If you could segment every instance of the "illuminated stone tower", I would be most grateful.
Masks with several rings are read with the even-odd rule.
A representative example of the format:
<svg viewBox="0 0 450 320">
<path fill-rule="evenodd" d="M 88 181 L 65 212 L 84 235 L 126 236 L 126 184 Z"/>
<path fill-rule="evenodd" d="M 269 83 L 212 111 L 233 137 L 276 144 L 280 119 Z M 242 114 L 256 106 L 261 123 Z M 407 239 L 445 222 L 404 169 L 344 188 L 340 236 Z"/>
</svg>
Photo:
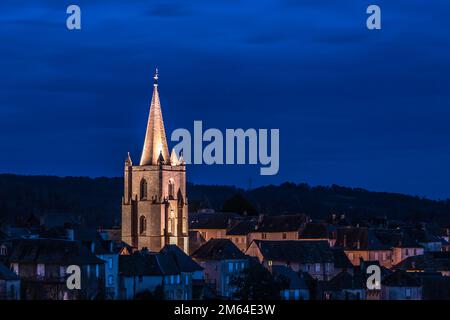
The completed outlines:
<svg viewBox="0 0 450 320">
<path fill-rule="evenodd" d="M 158 251 L 167 244 L 174 244 L 179 246 L 184 252 L 188 253 L 188 210 L 186 194 L 186 166 L 182 157 L 178 158 L 173 149 L 170 158 L 166 137 L 158 91 L 158 69 L 154 77 L 154 87 L 143 150 L 139 166 L 133 166 L 129 153 L 125 163 L 124 186 L 124 195 L 122 203 L 122 240 L 136 248 L 140 249 L 145 247 L 152 251 Z"/>
</svg>

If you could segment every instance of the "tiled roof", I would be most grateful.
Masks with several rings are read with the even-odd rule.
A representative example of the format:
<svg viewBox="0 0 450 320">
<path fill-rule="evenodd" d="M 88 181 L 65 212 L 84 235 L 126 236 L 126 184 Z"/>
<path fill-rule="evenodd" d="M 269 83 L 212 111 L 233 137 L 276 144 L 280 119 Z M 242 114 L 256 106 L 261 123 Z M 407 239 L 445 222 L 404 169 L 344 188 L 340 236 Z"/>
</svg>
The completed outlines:
<svg viewBox="0 0 450 320">
<path fill-rule="evenodd" d="M 382 281 L 382 285 L 392 287 L 420 287 L 420 282 L 414 277 L 410 275 L 406 272 L 404 271 L 398 270 L 393 273 L 385 277 Z"/>
<path fill-rule="evenodd" d="M 194 258 L 202 260 L 226 260 L 241 259 L 245 259 L 246 257 L 233 242 L 228 239 L 211 239 L 204 244 L 194 252 L 191 256 Z"/>
<path fill-rule="evenodd" d="M 258 240 L 254 240 L 255 243 L 259 248 L 265 260 L 282 261 L 305 263 L 318 263 L 333 262 L 333 253 L 327 241 L 300 241 L 296 240 L 288 241 L 278 241 Z"/>
<path fill-rule="evenodd" d="M 156 254 L 144 254 L 139 253 L 131 255 L 123 255 L 119 256 L 119 273 L 125 276 L 163 276 L 164 272 L 159 263 Z"/>
<path fill-rule="evenodd" d="M 155 254 L 155 255 L 163 273 L 166 275 L 170 275 L 179 274 L 181 273 L 181 269 L 178 266 L 173 256 L 171 255 L 167 255 L 159 253 L 157 254 Z"/>
<path fill-rule="evenodd" d="M 412 270 L 435 271 L 450 271 L 450 252 L 429 252 L 422 255 L 415 256 L 409 257 L 397 264 L 394 268 L 401 270 Z"/>
<path fill-rule="evenodd" d="M 172 245 L 167 245 L 158 253 L 140 251 L 131 255 L 123 255 L 119 256 L 119 272 L 125 276 L 159 276 L 180 274 L 182 272 L 187 272 L 187 273 L 204 270 L 180 249 L 176 246 Z"/>
<path fill-rule="evenodd" d="M 339 248 L 332 248 L 334 263 L 335 268 L 348 269 L 352 267 L 353 266 L 348 257 L 345 253 L 343 249 Z"/>
<path fill-rule="evenodd" d="M 391 247 L 406 248 L 420 248 L 421 246 L 411 237 L 406 233 L 402 231 L 385 229 L 383 230 L 376 230 L 376 237 L 384 244 Z"/>
<path fill-rule="evenodd" d="M 365 287 L 365 279 L 360 272 L 356 272 L 352 275 L 346 271 L 342 271 L 329 281 L 328 287 L 332 290 L 353 289 L 364 289 Z"/>
<path fill-rule="evenodd" d="M 12 262 L 25 263 L 32 263 L 55 264 L 65 265 L 76 264 L 80 265 L 85 264 L 102 264 L 105 262 L 98 258 L 93 254 L 78 241 L 74 241 L 54 239 L 22 239 L 13 241 L 11 253 L 9 260 Z"/>
<path fill-rule="evenodd" d="M 178 269 L 182 272 L 191 272 L 200 271 L 204 269 L 198 265 L 194 260 L 183 252 L 178 246 L 174 245 L 167 245 L 161 249 L 160 253 L 171 257 L 175 263 Z"/>
<path fill-rule="evenodd" d="M 378 239 L 374 230 L 364 227 L 346 227 L 344 228 L 338 228 L 337 233 L 337 237 L 335 246 L 343 248 L 349 250 L 389 250 L 391 246 L 384 244 Z"/>
<path fill-rule="evenodd" d="M 414 228 L 416 229 L 407 229 L 406 231 L 409 236 L 413 239 L 420 243 L 421 243 L 441 242 L 439 237 L 432 234 L 432 233 L 425 229 L 420 229 Z"/>
<path fill-rule="evenodd" d="M 299 236 L 300 239 L 321 239 L 328 238 L 330 237 L 330 233 L 328 229 L 326 224 L 322 223 L 308 223 L 305 227 L 301 232 Z"/>
<path fill-rule="evenodd" d="M 237 214 L 233 213 L 224 213 L 218 212 L 220 213 L 208 213 L 190 214 L 189 219 L 189 229 L 227 229 L 230 225 L 230 220 L 234 219 L 238 219 L 241 217 Z"/>
<path fill-rule="evenodd" d="M 303 214 L 298 214 L 294 215 L 290 215 L 268 216 L 264 216 L 261 222 L 259 222 L 255 231 L 260 232 L 282 232 L 299 231 L 304 224 L 308 222 L 308 216 Z"/>
<path fill-rule="evenodd" d="M 236 222 L 238 223 L 233 227 L 232 227 L 228 230 L 226 234 L 229 235 L 246 235 L 255 230 L 255 229 L 257 222 L 254 220 L 243 220 L 243 221 Z"/>
</svg>

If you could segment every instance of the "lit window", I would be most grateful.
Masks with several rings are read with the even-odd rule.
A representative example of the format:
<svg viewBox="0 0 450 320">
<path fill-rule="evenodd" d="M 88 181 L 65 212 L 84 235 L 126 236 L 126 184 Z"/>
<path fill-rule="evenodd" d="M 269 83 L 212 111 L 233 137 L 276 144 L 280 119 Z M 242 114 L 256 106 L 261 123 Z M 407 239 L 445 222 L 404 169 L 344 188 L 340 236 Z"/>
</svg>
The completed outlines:
<svg viewBox="0 0 450 320">
<path fill-rule="evenodd" d="M 60 277 L 63 278 L 66 276 L 66 267 L 64 266 L 60 266 Z"/>
<path fill-rule="evenodd" d="M 229 272 L 233 272 L 233 262 L 229 262 L 228 265 Z"/>
<path fill-rule="evenodd" d="M 273 263 L 272 260 L 268 260 L 268 266 L 272 266 Z"/>
<path fill-rule="evenodd" d="M 114 284 L 114 277 L 111 275 L 109 275 L 108 278 L 108 285 L 110 285 L 110 286 Z"/>
<path fill-rule="evenodd" d="M 320 272 L 321 268 L 320 264 L 318 263 L 316 263 L 315 266 L 315 270 L 316 272 Z"/>
<path fill-rule="evenodd" d="M 411 288 L 406 288 L 405 290 L 405 294 L 406 298 L 411 298 Z"/>
<path fill-rule="evenodd" d="M 100 269 L 98 264 L 96 265 L 95 266 L 95 272 L 97 279 L 99 277 Z"/>
<path fill-rule="evenodd" d="M 108 260 L 108 265 L 111 270 L 113 267 L 113 260 L 114 259 L 110 258 Z"/>
<path fill-rule="evenodd" d="M 12 263 L 11 266 L 13 271 L 18 275 L 19 273 L 19 264 L 17 263 Z"/>
<path fill-rule="evenodd" d="M 45 265 L 43 264 L 37 264 L 37 269 L 36 274 L 41 277 L 45 276 Z"/>
</svg>

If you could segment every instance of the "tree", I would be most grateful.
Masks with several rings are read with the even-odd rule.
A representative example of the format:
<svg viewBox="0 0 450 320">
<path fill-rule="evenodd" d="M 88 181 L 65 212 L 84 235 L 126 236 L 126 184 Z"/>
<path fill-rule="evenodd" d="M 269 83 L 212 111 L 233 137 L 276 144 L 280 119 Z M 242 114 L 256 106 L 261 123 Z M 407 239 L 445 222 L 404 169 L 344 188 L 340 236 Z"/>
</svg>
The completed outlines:
<svg viewBox="0 0 450 320">
<path fill-rule="evenodd" d="M 230 198 L 226 200 L 223 206 L 223 211 L 226 212 L 236 212 L 242 214 L 254 215 L 257 214 L 257 210 L 255 208 L 245 197 L 239 194 L 235 194 Z"/>
<path fill-rule="evenodd" d="M 230 286 L 234 287 L 235 291 L 233 295 L 234 298 L 245 300 L 278 300 L 280 297 L 280 291 L 288 285 L 282 280 L 275 280 L 269 271 L 257 262 L 251 260 L 248 268 L 244 269 L 240 275 L 233 276 L 230 281 Z"/>
<path fill-rule="evenodd" d="M 146 290 L 136 294 L 134 299 L 137 300 L 164 300 L 165 296 L 164 295 L 164 290 L 162 286 L 160 285 L 158 285 L 153 292 Z"/>
</svg>

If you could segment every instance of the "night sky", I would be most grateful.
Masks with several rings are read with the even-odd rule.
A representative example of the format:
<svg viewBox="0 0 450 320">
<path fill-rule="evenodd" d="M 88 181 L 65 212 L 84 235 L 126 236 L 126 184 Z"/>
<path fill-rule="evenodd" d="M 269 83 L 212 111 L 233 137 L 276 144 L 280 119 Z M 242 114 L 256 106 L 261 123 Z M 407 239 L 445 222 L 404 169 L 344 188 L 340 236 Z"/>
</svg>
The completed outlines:
<svg viewBox="0 0 450 320">
<path fill-rule="evenodd" d="M 193 129 L 193 120 L 202 120 L 205 128 L 280 128 L 280 170 L 277 176 L 259 176 L 259 166 L 188 166 L 188 179 L 196 183 L 237 185 L 247 188 L 250 177 L 254 186 L 290 181 L 324 185 L 335 184 L 381 191 L 394 191 L 435 198 L 450 198 L 450 2 L 446 0 L 373 1 L 359 0 L 206 0 L 72 1 L 2 0 L 0 8 L 0 173 L 93 176 L 121 176 L 126 152 L 131 151 L 135 164 L 139 162 L 151 96 L 154 67 L 158 65 L 161 102 L 168 136 L 176 128 Z M 366 7 L 377 3 L 382 9 L 382 31 L 369 31 L 366 27 Z M 82 12 L 82 30 L 70 31 L 66 28 L 66 9 L 69 4 L 79 4 Z"/>
</svg>

